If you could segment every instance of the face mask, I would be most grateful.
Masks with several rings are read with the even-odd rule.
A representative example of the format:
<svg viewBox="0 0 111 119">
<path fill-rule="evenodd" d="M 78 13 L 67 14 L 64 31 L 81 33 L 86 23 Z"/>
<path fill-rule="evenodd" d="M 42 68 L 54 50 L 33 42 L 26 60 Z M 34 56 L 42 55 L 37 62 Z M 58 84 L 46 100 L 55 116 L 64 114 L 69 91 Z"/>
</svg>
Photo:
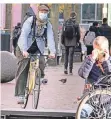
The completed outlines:
<svg viewBox="0 0 111 119">
<path fill-rule="evenodd" d="M 39 13 L 39 18 L 44 21 L 48 19 L 47 15 L 49 14 L 46 13 Z"/>
</svg>

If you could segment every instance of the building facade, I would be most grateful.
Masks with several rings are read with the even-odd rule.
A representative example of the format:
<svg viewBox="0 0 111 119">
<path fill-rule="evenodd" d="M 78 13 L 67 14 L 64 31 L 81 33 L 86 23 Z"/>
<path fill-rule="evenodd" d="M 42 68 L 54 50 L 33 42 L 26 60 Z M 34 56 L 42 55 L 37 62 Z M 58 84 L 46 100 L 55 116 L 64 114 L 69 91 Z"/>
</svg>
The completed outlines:
<svg viewBox="0 0 111 119">
<path fill-rule="evenodd" d="M 22 8 L 23 10 L 23 5 L 21 4 L 12 4 L 11 8 L 11 12 L 9 9 L 9 5 L 8 7 L 9 4 L 0 4 L 0 9 L 1 13 L 0 17 L 1 15 L 0 20 L 0 29 L 3 29 L 1 30 L 5 29 L 5 30 L 9 29 L 13 29 L 15 25 L 17 25 L 18 22 L 21 22 L 23 14 L 22 16 L 23 12 Z M 30 4 L 29 7 L 30 5 L 33 9 L 36 14 L 37 12 L 37 5 L 35 4 Z M 8 23 L 6 23 L 9 16 L 11 16 L 10 20 L 8 21 L 10 25 L 9 24 L 10 28 L 8 26 L 8 29 L 6 24 Z M 24 12 L 26 12 L 25 10 Z"/>
<path fill-rule="evenodd" d="M 102 23 L 102 19 L 103 17 L 107 17 L 108 19 L 108 23 L 111 27 L 111 4 L 72 4 L 68 9 L 76 11 L 78 15 L 77 16 L 77 21 L 78 19 L 79 23 L 84 24 L 89 24 L 93 22 L 93 21 L 97 21 L 101 23 Z M 22 16 L 23 12 L 23 5 L 21 4 L 12 4 L 11 8 L 10 9 L 9 11 L 9 7 L 8 9 L 7 4 L 0 4 L 1 17 L 0 18 L 0 29 L 8 29 L 6 24 L 7 24 L 7 19 L 11 19 L 9 20 L 8 21 L 11 24 L 9 25 L 12 30 L 14 26 L 19 22 L 21 22 L 23 15 Z M 60 11 L 59 17 L 60 19 L 64 19 L 64 16 L 66 11 L 64 9 L 65 4 L 60 4 L 59 7 L 60 5 L 62 10 L 63 9 L 63 13 L 61 12 Z M 36 14 L 37 14 L 37 4 L 31 4 L 28 6 L 31 6 Z M 72 8 L 72 9 L 69 8 L 73 7 Z M 10 18 L 7 17 L 11 16 L 10 17 Z M 25 10 L 24 12 L 26 12 Z"/>
</svg>

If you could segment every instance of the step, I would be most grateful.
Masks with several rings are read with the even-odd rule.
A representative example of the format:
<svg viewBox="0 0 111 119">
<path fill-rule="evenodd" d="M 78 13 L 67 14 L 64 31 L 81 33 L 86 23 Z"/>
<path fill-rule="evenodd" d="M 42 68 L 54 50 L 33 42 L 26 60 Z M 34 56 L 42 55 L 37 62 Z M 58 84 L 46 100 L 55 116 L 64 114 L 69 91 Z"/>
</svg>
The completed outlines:
<svg viewBox="0 0 111 119">
<path fill-rule="evenodd" d="M 1 115 L 2 119 L 75 119 L 75 112 L 77 111 L 73 110 L 62 110 L 46 109 L 41 110 L 27 109 L 21 109 L 9 108 L 7 109 L 1 109 Z"/>
</svg>

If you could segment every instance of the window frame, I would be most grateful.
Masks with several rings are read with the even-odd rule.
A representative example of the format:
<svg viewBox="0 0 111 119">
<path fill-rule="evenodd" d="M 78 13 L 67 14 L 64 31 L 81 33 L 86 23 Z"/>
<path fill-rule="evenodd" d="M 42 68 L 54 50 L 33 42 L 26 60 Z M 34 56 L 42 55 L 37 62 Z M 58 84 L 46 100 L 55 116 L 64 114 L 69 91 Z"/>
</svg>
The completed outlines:
<svg viewBox="0 0 111 119">
<path fill-rule="evenodd" d="M 85 4 L 81 4 L 81 18 L 80 22 L 84 24 L 84 21 L 89 22 L 93 21 L 91 22 L 95 21 L 102 22 L 102 17 L 100 21 L 100 19 L 97 19 L 97 5 L 100 5 L 98 4 L 94 4 L 95 6 L 95 15 L 94 19 L 83 19 L 83 5 Z M 86 3 L 86 5 L 87 5 L 87 4 Z"/>
</svg>

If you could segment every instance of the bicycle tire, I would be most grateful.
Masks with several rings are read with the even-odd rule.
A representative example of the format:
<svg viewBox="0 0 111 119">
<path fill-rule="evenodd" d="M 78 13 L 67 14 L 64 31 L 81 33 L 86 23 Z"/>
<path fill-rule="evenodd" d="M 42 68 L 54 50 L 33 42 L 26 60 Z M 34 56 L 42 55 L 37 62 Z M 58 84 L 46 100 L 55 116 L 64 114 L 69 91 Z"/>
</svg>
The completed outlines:
<svg viewBox="0 0 111 119">
<path fill-rule="evenodd" d="M 26 87 L 25 92 L 24 103 L 22 104 L 21 105 L 22 108 L 25 109 L 27 105 L 29 96 L 29 86 L 28 88 L 29 84 L 30 73 L 28 73 L 28 75 Z"/>
<path fill-rule="evenodd" d="M 33 104 L 32 102 L 33 108 L 33 109 L 37 109 L 39 101 L 40 91 L 40 84 L 41 74 L 41 70 L 38 68 L 36 72 L 36 76 L 35 85 L 33 91 L 33 96 L 32 94 L 33 100 Z"/>
<path fill-rule="evenodd" d="M 110 91 L 106 89 L 102 89 L 104 90 L 97 89 L 99 90 L 96 90 L 91 93 L 86 95 L 81 101 L 78 106 L 76 113 L 76 119 L 81 119 L 80 115 L 81 117 L 81 112 L 85 103 L 92 97 L 96 95 L 97 95 L 101 94 L 106 95 L 104 94 L 109 95 L 111 96 L 111 91 Z"/>
<path fill-rule="evenodd" d="M 111 109 L 109 110 L 108 111 L 107 117 L 108 116 L 110 116 L 110 118 L 107 119 L 111 119 L 111 113 Z"/>
</svg>

